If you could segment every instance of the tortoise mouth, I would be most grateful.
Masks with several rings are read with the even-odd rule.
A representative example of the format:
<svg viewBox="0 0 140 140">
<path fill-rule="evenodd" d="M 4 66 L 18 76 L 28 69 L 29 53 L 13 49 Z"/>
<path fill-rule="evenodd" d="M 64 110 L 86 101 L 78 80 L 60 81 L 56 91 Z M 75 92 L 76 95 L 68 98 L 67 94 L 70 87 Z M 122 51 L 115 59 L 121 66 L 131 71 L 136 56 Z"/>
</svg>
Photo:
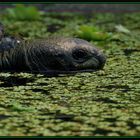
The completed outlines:
<svg viewBox="0 0 140 140">
<path fill-rule="evenodd" d="M 95 57 L 99 62 L 99 64 L 97 68 L 99 70 L 104 68 L 106 61 L 106 56 L 103 54 L 100 53 L 96 56 Z"/>
<path fill-rule="evenodd" d="M 78 73 L 91 72 L 95 72 L 99 70 L 102 70 L 104 67 L 106 60 L 106 56 L 102 54 L 99 54 L 95 56 L 91 59 L 83 64 L 83 67 L 80 63 L 79 65 L 80 65 L 79 69 L 78 67 L 68 66 L 68 68 L 67 69 L 63 68 L 65 69 L 55 69 L 57 68 L 53 69 L 55 68 L 51 69 L 43 70 L 37 71 L 39 70 L 35 71 L 37 70 L 30 71 L 30 73 L 40 73 L 45 75 L 56 76 L 60 74 L 74 74 Z"/>
<path fill-rule="evenodd" d="M 84 62 L 82 63 L 77 63 L 79 64 L 76 63 L 74 67 L 75 68 L 71 68 L 68 70 L 72 71 L 87 72 L 101 70 L 104 68 L 106 61 L 106 56 L 104 54 L 100 53 L 96 54 L 98 55 L 94 55 L 90 58 Z"/>
</svg>

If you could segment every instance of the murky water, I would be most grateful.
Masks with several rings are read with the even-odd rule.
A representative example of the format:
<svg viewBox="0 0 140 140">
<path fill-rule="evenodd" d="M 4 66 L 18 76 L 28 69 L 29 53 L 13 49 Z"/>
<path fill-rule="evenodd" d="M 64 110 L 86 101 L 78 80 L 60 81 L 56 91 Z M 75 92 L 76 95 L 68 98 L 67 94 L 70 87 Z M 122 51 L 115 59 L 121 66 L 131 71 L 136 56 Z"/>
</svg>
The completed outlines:
<svg viewBox="0 0 140 140">
<path fill-rule="evenodd" d="M 72 75 L 60 75 L 57 77 L 49 77 L 40 74 L 18 73 L 0 73 L 0 136 L 5 135 L 12 136 L 10 135 L 27 136 L 64 136 L 105 136 L 132 136 L 140 134 L 140 117 L 139 119 L 140 111 L 140 66 L 139 62 L 140 58 L 140 48 L 137 42 L 139 39 L 132 36 L 122 35 L 122 39 L 115 41 L 105 42 L 101 48 L 102 48 L 107 56 L 107 62 L 103 70 L 89 73 L 79 73 Z M 138 13 L 134 16 L 129 16 L 124 20 L 124 24 L 127 26 L 132 24 L 137 21 L 138 26 L 140 23 L 138 19 L 139 14 Z M 71 25 L 69 24 L 67 28 L 62 29 L 58 32 L 64 32 L 64 30 L 71 30 Z M 16 24 L 15 22 L 15 27 L 21 27 L 18 25 L 24 22 Z M 108 24 L 103 24 L 104 28 L 108 27 Z M 79 25 L 79 19 L 74 21 Z M 129 24 L 125 21 L 129 18 Z M 109 17 L 102 14 L 100 16 L 105 16 L 107 18 Z M 18 28 L 17 30 L 22 30 L 24 33 L 23 29 Z M 80 19 L 80 23 L 84 20 Z M 110 24 L 118 24 L 114 22 Z M 27 28 L 31 27 L 29 24 Z M 136 33 L 140 32 L 138 29 Z M 107 47 L 103 47 L 103 46 L 107 45 Z M 135 30 L 133 30 L 134 34 Z"/>
</svg>

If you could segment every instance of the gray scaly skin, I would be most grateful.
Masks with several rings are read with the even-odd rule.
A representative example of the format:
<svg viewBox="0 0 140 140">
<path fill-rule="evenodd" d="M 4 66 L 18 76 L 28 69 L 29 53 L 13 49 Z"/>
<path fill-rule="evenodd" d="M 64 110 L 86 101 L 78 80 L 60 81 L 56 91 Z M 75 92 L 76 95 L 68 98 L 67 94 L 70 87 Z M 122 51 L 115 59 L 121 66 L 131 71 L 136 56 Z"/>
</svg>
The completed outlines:
<svg viewBox="0 0 140 140">
<path fill-rule="evenodd" d="M 6 36 L 5 37 L 2 29 L 4 28 L 0 28 L 0 71 L 18 72 L 47 73 L 64 73 L 88 71 L 93 71 L 102 69 L 105 65 L 106 59 L 105 55 L 98 49 L 94 46 L 92 45 L 88 42 L 84 40 L 76 38 L 58 37 L 51 37 L 47 39 L 39 39 L 24 41 L 26 40 L 19 40 L 14 37 Z"/>
</svg>

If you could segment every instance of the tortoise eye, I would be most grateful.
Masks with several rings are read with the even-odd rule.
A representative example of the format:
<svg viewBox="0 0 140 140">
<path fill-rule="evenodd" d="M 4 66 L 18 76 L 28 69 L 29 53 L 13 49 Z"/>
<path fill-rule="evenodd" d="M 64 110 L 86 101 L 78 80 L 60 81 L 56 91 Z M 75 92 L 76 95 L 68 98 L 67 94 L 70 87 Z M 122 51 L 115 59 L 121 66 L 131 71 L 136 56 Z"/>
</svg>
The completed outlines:
<svg viewBox="0 0 140 140">
<path fill-rule="evenodd" d="M 79 59 L 83 59 L 87 54 L 85 50 L 80 49 L 78 50 L 73 51 L 72 55 L 74 59 L 79 60 Z"/>
</svg>

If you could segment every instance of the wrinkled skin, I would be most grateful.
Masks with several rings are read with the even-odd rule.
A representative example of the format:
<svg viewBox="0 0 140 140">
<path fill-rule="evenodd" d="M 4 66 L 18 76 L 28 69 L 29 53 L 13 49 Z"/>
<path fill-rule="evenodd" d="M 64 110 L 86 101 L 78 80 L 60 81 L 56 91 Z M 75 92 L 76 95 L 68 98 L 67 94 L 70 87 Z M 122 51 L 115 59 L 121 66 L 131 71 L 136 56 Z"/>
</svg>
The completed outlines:
<svg viewBox="0 0 140 140">
<path fill-rule="evenodd" d="M 38 39 L 25 41 L 23 40 L 19 40 L 13 37 L 7 36 L 3 36 L 3 38 L 1 34 L 0 43 L 0 71 L 12 71 L 19 72 L 21 71 L 37 73 L 66 73 L 88 71 L 93 71 L 102 69 L 104 67 L 106 60 L 106 58 L 104 54 L 94 46 L 84 40 L 76 38 L 56 37 L 51 37 L 47 39 Z M 2 34 L 2 29 L 1 32 Z"/>
</svg>

